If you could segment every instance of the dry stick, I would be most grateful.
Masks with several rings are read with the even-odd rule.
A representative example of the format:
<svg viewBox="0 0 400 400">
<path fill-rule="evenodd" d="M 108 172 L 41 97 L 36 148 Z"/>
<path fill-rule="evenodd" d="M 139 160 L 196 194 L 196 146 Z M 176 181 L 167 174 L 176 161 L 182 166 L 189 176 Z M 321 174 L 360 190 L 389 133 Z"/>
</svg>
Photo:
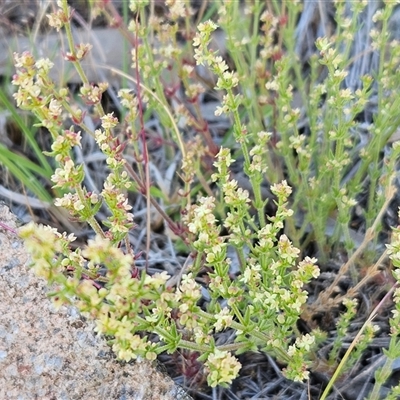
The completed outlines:
<svg viewBox="0 0 400 400">
<path fill-rule="evenodd" d="M 357 374 L 357 376 L 353 377 L 348 383 L 343 386 L 340 387 L 340 391 L 343 393 L 344 392 L 359 382 L 363 380 L 365 380 L 367 384 L 368 382 L 368 377 L 371 377 L 378 368 L 379 367 L 384 363 L 384 358 L 387 356 L 381 355 L 379 358 L 374 361 L 360 373 Z"/>
<path fill-rule="evenodd" d="M 184 234 L 180 234 L 176 228 L 176 224 L 165 212 L 153 197 L 150 197 L 150 201 L 151 203 L 157 210 L 167 223 L 168 225 L 174 233 L 178 235 L 181 239 L 185 241 L 186 238 Z M 129 164 L 125 164 L 125 169 L 132 179 L 138 184 L 141 189 L 141 192 L 145 197 L 146 195 L 142 189 L 143 188 L 143 184 L 140 178 Z"/>
<path fill-rule="evenodd" d="M 372 226 L 367 230 L 363 241 L 356 251 L 354 252 L 346 263 L 342 265 L 335 279 L 331 285 L 319 296 L 316 307 L 327 302 L 331 296 L 335 288 L 338 284 L 342 276 L 347 272 L 350 267 L 355 261 L 362 253 L 370 241 L 374 238 L 377 225 L 379 224 L 397 189 L 390 182 L 386 191 L 386 199 L 383 205 Z"/>
<path fill-rule="evenodd" d="M 189 254 L 189 255 L 186 259 L 184 264 L 181 269 L 177 274 L 173 276 L 167 281 L 165 286 L 167 289 L 175 286 L 178 287 L 181 281 L 182 276 L 187 272 L 192 265 L 193 258 L 191 254 Z"/>
<path fill-rule="evenodd" d="M 334 383 L 340 374 L 341 371 L 350 355 L 350 354 L 356 345 L 366 327 L 370 324 L 375 317 L 377 315 L 378 311 L 398 286 L 398 282 L 392 286 L 392 287 L 379 303 L 374 309 L 353 340 L 342 359 L 329 382 L 322 395 L 320 400 L 325 400 Z"/>
<path fill-rule="evenodd" d="M 379 268 L 387 257 L 388 253 L 388 250 L 386 249 L 379 258 L 377 262 L 370 268 L 369 268 L 367 273 L 365 277 L 358 283 L 352 288 L 348 291 L 348 295 L 353 296 L 355 296 L 362 286 L 365 284 L 376 275 L 379 273 Z M 346 296 L 341 296 L 344 297 Z"/>
<path fill-rule="evenodd" d="M 346 294 L 339 296 L 338 296 L 334 299 L 336 303 L 340 303 L 341 302 L 346 298 L 351 298 L 355 297 L 361 288 L 371 279 L 376 275 L 379 273 L 379 268 L 387 257 L 388 253 L 388 250 L 386 249 L 379 258 L 377 262 L 371 267 L 369 268 L 367 273 L 365 277 L 353 287 L 348 290 Z"/>
</svg>

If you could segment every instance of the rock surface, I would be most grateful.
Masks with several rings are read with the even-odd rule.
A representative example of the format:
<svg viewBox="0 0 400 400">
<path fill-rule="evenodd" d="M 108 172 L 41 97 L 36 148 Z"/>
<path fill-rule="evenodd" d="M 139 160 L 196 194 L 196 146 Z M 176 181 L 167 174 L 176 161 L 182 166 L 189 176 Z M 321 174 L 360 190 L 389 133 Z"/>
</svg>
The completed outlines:
<svg viewBox="0 0 400 400">
<path fill-rule="evenodd" d="M 29 259 L 22 242 L 13 234 L 0 226 L 0 399 L 17 400 L 41 399 L 45 400 L 96 399 L 118 400 L 143 399 L 191 399 L 182 390 L 174 385 L 173 381 L 146 362 L 124 364 L 117 362 L 104 339 L 95 335 L 92 324 L 87 322 L 72 308 L 63 307 L 60 311 L 56 311 L 47 297 L 45 282 L 39 279 L 25 265 Z M 14 216 L 9 212 L 7 207 L 0 205 L 0 221 L 15 229 Z"/>
</svg>

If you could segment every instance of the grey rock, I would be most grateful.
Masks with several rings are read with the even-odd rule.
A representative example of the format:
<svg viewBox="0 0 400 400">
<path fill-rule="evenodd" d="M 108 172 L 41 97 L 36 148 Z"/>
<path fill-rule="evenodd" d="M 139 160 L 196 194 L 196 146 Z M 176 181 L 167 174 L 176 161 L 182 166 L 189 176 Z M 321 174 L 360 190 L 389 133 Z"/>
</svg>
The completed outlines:
<svg viewBox="0 0 400 400">
<path fill-rule="evenodd" d="M 12 233 L 0 227 L 0 399 L 30 400 L 34 399 L 55 400 L 116 399 L 120 400 L 165 399 L 189 399 L 181 389 L 175 386 L 171 379 L 157 370 L 149 362 L 121 363 L 116 360 L 105 340 L 94 333 L 93 323 L 85 321 L 73 308 L 63 307 L 57 312 L 46 295 L 46 283 L 37 278 L 27 266 L 28 256 L 21 241 Z M 0 221 L 15 229 L 14 217 L 5 206 L 0 206 Z"/>
</svg>

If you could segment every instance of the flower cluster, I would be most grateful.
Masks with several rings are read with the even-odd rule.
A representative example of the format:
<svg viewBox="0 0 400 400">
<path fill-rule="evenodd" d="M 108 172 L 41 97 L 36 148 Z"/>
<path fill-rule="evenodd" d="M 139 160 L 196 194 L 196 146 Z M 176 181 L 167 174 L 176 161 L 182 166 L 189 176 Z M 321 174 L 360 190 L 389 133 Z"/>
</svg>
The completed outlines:
<svg viewBox="0 0 400 400">
<path fill-rule="evenodd" d="M 241 365 L 236 358 L 232 356 L 229 352 L 222 351 L 215 349 L 213 353 L 209 354 L 207 360 L 206 365 L 209 370 L 209 373 L 207 379 L 208 383 L 211 387 L 215 387 L 218 385 L 223 385 L 230 384 L 234 378 L 238 375 L 239 370 L 241 369 Z"/>
<path fill-rule="evenodd" d="M 53 132 L 53 127 L 57 128 L 62 124 L 61 113 L 62 109 L 58 100 L 55 96 L 53 84 L 49 78 L 49 72 L 54 64 L 48 59 L 41 59 L 36 61 L 30 52 L 26 51 L 21 54 L 14 53 L 14 61 L 17 71 L 13 78 L 12 83 L 18 87 L 18 91 L 14 95 L 18 107 L 32 111 L 38 116 L 43 125 Z"/>
<path fill-rule="evenodd" d="M 201 296 L 200 286 L 196 283 L 191 274 L 183 275 L 181 283 L 179 287 L 176 291 L 175 297 L 175 301 L 179 302 L 180 319 L 179 321 L 182 326 L 186 326 L 189 329 L 194 329 L 197 325 L 197 321 L 196 311 L 198 310 L 197 303 Z"/>
<path fill-rule="evenodd" d="M 319 38 L 316 43 L 317 52 L 308 59 L 299 59 L 290 37 L 302 5 L 298 0 L 281 15 L 256 2 L 239 8 L 240 2 L 223 2 L 218 11 L 218 25 L 211 20 L 200 23 L 195 34 L 189 21 L 195 11 L 182 1 L 166 0 L 164 14 L 147 12 L 148 1 L 130 1 L 131 10 L 140 17 L 129 22 L 127 36 L 135 37 L 131 60 L 135 71 L 132 88 L 118 91 L 120 103 L 127 110 L 122 121 L 102 108 L 103 95 L 108 88 L 108 83 L 89 84 L 80 63 L 92 48 L 87 44 L 73 45 L 70 9 L 66 0 L 58 1 L 59 10 L 48 16 L 50 26 L 65 30 L 70 48 L 62 56 L 74 66 L 81 78 L 80 98 L 87 110 L 74 106 L 66 88 L 57 89 L 48 76 L 53 65 L 49 60 L 36 60 L 29 52 L 14 56 L 17 71 L 12 82 L 19 88 L 14 97 L 19 107 L 31 111 L 52 136 L 51 155 L 58 163 L 50 180 L 61 194 L 54 204 L 67 209 L 76 220 L 89 222 L 96 234 L 86 247 L 71 250 L 74 238 L 42 226 L 28 225 L 21 232 L 33 257 L 35 271 L 54 285 L 53 297 L 57 305 L 73 302 L 82 313 L 96 320 L 98 332 L 107 336 L 119 358 L 126 361 L 139 357 L 154 360 L 158 354 L 184 349 L 196 352 L 205 363 L 209 386 L 229 385 L 242 367 L 234 355 L 247 351 L 265 351 L 285 365 L 284 376 L 299 382 L 308 379 L 318 343 L 322 336 L 317 330 L 301 335 L 296 325 L 307 308 L 307 284 L 320 275 L 315 257 L 300 258 L 303 243 L 315 242 L 323 258 L 328 244 L 342 242 L 349 253 L 354 247 L 350 230 L 351 213 L 367 175 L 370 191 L 364 224 L 369 228 L 382 205 L 399 153 L 399 146 L 394 145 L 380 164 L 384 141 L 393 134 L 393 117 L 400 103 L 393 88 L 397 88 L 400 46 L 395 40 L 388 45 L 389 32 L 387 28 L 394 2 L 384 1 L 387 7 L 375 14 L 370 34 L 373 52 L 382 52 L 376 74 L 361 77 L 355 84 L 351 66 L 365 55 L 349 60 L 360 14 L 367 1 L 355 2 L 349 9 L 336 0 L 338 32 L 335 36 Z M 143 194 L 160 193 L 143 185 L 146 141 L 140 142 L 149 116 L 158 115 L 157 143 L 172 143 L 167 159 L 178 159 L 177 142 L 182 158 L 180 197 L 186 244 L 190 246 L 193 263 L 179 275 L 138 273 L 127 235 L 134 224 L 127 193 L 133 176 Z M 104 157 L 109 172 L 99 194 L 86 190 L 84 168 L 73 158 L 85 134 L 91 134 Z M 229 133 L 221 148 L 203 113 L 201 98 L 213 86 L 220 100 L 214 113 L 233 123 Z M 395 310 L 390 321 L 391 339 L 387 364 L 377 373 L 376 382 L 381 382 L 390 369 L 388 364 L 399 357 L 400 290 L 394 289 Z M 347 300 L 337 325 L 337 335 L 327 363 L 335 364 L 357 306 L 356 300 Z M 359 117 L 376 91 L 378 114 L 367 128 L 371 144 L 362 146 L 358 135 Z M 394 264 L 393 278 L 400 282 L 400 235 L 396 229 L 387 251 Z M 358 359 L 376 330 L 370 323 L 354 349 L 354 358 Z M 217 27 L 224 31 L 226 52 L 217 52 L 213 40 Z M 248 180 L 233 173 L 233 158 L 243 159 L 242 169 Z M 95 217 L 102 206 L 107 213 L 105 233 Z M 132 151 L 139 174 L 126 162 L 126 150 Z M 222 330 L 232 333 L 230 343 L 216 340 Z M 327 236 L 327 220 L 335 214 L 336 228 Z M 102 124 L 92 129 L 85 124 L 91 115 Z M 360 156 L 360 167 L 356 172 L 350 165 L 354 156 Z M 302 64 L 310 69 L 310 81 L 303 81 Z M 214 165 L 203 171 L 209 157 L 217 154 Z M 64 130 L 66 117 L 76 125 Z M 240 13 L 246 23 L 235 26 Z M 177 42 L 182 37 L 188 46 Z M 190 138 L 191 130 L 200 133 Z"/>
<path fill-rule="evenodd" d="M 65 26 L 65 24 L 69 23 L 71 19 L 72 15 L 72 9 L 68 6 L 66 6 L 64 2 L 62 0 L 58 0 L 56 5 L 60 8 L 58 10 L 52 13 L 47 15 L 48 21 L 50 26 L 53 27 L 58 31 Z"/>
<path fill-rule="evenodd" d="M 239 83 L 239 78 L 236 72 L 228 71 L 229 68 L 225 60 L 214 51 L 209 50 L 208 46 L 211 40 L 211 34 L 218 26 L 210 20 L 198 25 L 198 30 L 193 41 L 193 45 L 195 49 L 194 57 L 196 61 L 197 65 L 209 65 L 212 72 L 216 74 L 218 78 L 215 89 L 220 90 L 226 90 L 228 94 L 223 97 L 221 105 L 216 108 L 215 115 L 219 116 L 223 113 L 233 112 L 238 109 L 241 102 L 241 97 L 233 94 L 233 88 L 237 87 Z"/>
<path fill-rule="evenodd" d="M 272 135 L 270 132 L 261 131 L 257 133 L 257 141 L 255 145 L 251 149 L 249 153 L 252 159 L 249 169 L 250 174 L 258 173 L 262 175 L 266 173 L 267 169 L 267 160 L 265 156 L 265 150 L 270 139 Z"/>
<path fill-rule="evenodd" d="M 73 234 L 67 235 L 58 233 L 55 229 L 48 226 L 37 225 L 32 222 L 21 228 L 19 233 L 21 238 L 25 239 L 27 248 L 32 257 L 33 261 L 34 270 L 37 275 L 44 278 L 49 281 L 52 282 L 58 271 L 51 268 L 52 266 L 54 255 L 60 252 L 67 251 L 70 245 L 76 238 Z"/>
<path fill-rule="evenodd" d="M 131 184 L 127 172 L 123 169 L 126 162 L 122 155 L 122 152 L 125 146 L 113 135 L 113 128 L 120 122 L 112 113 L 101 116 L 102 128 L 95 131 L 95 140 L 100 148 L 106 156 L 106 162 L 111 171 L 104 182 L 104 187 L 101 194 L 104 201 L 106 203 L 112 214 L 104 224 L 110 227 L 109 236 L 116 243 L 123 239 L 128 231 L 133 227 L 133 214 L 129 212 L 133 207 L 128 204 L 128 200 L 123 192 L 130 188 Z"/>
<path fill-rule="evenodd" d="M 395 268 L 392 273 L 399 286 L 400 282 L 400 227 L 398 227 L 393 229 L 392 235 L 392 239 L 391 243 L 386 245 L 388 254 Z M 392 311 L 393 315 L 390 321 L 391 333 L 392 337 L 400 337 L 400 289 L 398 286 L 394 292 L 394 300 L 396 305 L 395 310 Z M 400 217 L 400 208 L 399 210 L 399 219 Z"/>
<path fill-rule="evenodd" d="M 86 104 L 89 105 L 100 105 L 103 93 L 107 90 L 108 86 L 108 83 L 104 82 L 97 85 L 89 84 L 85 84 L 81 87 L 80 92 L 81 97 Z"/>
<path fill-rule="evenodd" d="M 48 75 L 53 65 L 49 60 L 43 59 L 36 61 L 28 51 L 20 55 L 16 54 L 14 56 L 17 72 L 12 82 L 19 87 L 14 96 L 20 107 L 32 111 L 52 135 L 53 141 L 50 152 L 44 153 L 48 156 L 54 157 L 59 164 L 51 178 L 55 188 L 59 188 L 70 191 L 61 198 L 56 199 L 55 204 L 66 208 L 73 216 L 90 223 L 99 234 L 100 229 L 93 219 L 101 204 L 96 193 L 87 193 L 81 185 L 84 179 L 83 165 L 76 165 L 72 155 L 74 147 L 81 147 L 81 132 L 75 132 L 74 127 L 62 130 L 61 126 L 64 119 L 64 108 L 69 108 L 66 102 L 67 94 L 66 88 L 56 91 L 53 84 Z"/>
<path fill-rule="evenodd" d="M 309 372 L 307 369 L 307 361 L 306 363 L 307 356 L 310 352 L 315 346 L 315 338 L 311 335 L 307 334 L 300 337 L 296 338 L 295 344 L 289 346 L 288 350 L 288 354 L 291 359 L 290 366 L 284 369 L 285 375 L 288 379 L 291 379 L 295 381 L 303 381 L 309 379 Z"/>
</svg>

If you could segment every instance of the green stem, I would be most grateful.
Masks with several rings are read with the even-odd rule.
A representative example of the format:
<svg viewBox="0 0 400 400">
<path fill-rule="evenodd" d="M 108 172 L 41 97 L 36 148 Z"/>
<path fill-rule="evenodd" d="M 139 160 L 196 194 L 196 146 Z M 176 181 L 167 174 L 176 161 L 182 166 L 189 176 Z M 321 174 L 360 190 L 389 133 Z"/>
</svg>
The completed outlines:
<svg viewBox="0 0 400 400">
<path fill-rule="evenodd" d="M 235 321 L 231 321 L 230 327 L 237 331 L 245 332 L 251 337 L 258 339 L 262 343 L 266 344 L 271 339 L 262 333 L 254 329 L 248 332 L 248 328 L 245 324 L 239 323 Z M 274 348 L 274 351 L 280 360 L 287 362 L 289 362 L 289 357 L 285 350 L 278 348 Z M 199 316 L 209 320 L 215 321 L 215 317 L 208 313 L 200 309 L 197 313 Z M 220 348 L 222 347 L 217 347 Z"/>
<path fill-rule="evenodd" d="M 65 29 L 68 43 L 70 51 L 73 57 L 76 58 L 75 45 L 72 33 L 71 25 L 70 21 L 65 23 Z M 78 74 L 82 81 L 86 85 L 91 85 L 79 61 L 71 61 Z M 67 0 L 63 0 L 62 5 L 63 11 L 66 15 L 70 16 L 69 12 L 69 8 Z M 105 112 L 101 104 L 99 103 L 94 106 L 100 116 L 104 116 Z"/>
<path fill-rule="evenodd" d="M 105 238 L 105 236 L 104 232 L 94 216 L 90 216 L 87 220 L 87 221 L 92 228 L 95 232 L 95 233 L 103 238 Z M 79 185 L 75 187 L 76 192 L 82 204 L 85 204 L 86 202 L 84 191 L 80 185 Z"/>
</svg>

